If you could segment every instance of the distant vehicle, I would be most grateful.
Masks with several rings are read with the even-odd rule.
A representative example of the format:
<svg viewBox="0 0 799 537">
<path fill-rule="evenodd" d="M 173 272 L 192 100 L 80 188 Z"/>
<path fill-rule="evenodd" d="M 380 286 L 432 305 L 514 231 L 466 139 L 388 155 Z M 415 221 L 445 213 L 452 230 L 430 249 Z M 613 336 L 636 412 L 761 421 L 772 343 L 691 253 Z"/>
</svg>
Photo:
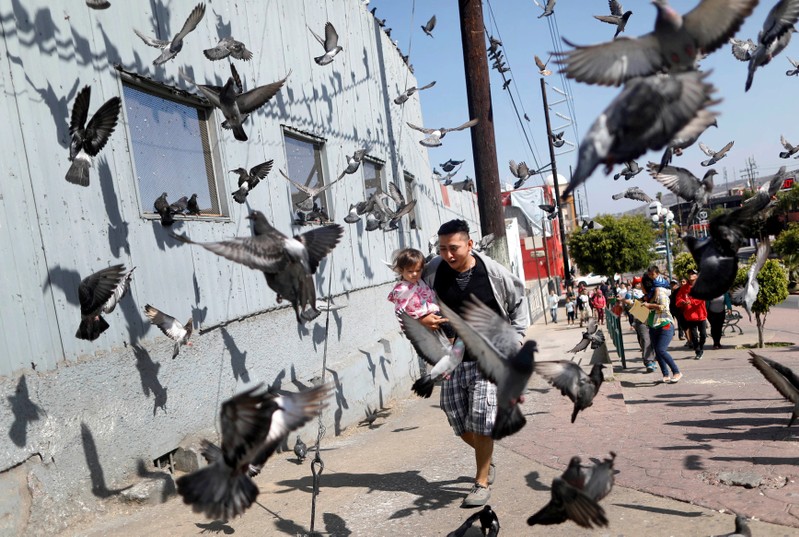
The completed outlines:
<svg viewBox="0 0 799 537">
<path fill-rule="evenodd" d="M 575 278 L 578 284 L 578 285 L 591 286 L 595 286 L 607 280 L 606 276 L 598 275 L 591 273 L 585 275 L 579 276 Z"/>
</svg>

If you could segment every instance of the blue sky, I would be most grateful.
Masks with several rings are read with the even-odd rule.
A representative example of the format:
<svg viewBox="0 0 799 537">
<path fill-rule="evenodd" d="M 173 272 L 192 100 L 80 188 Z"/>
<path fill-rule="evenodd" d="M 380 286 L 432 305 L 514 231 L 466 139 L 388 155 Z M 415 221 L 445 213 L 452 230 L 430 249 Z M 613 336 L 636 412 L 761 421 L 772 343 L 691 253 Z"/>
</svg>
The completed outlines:
<svg viewBox="0 0 799 537">
<path fill-rule="evenodd" d="M 536 159 L 543 165 L 549 160 L 539 78 L 533 57 L 537 53 L 545 62 L 553 48 L 550 23 L 566 38 L 578 44 L 594 44 L 610 40 L 615 30 L 613 26 L 595 20 L 592 15 L 609 14 L 606 0 L 559 0 L 552 20 L 537 18 L 541 11 L 532 0 L 492 0 L 483 2 L 485 22 L 490 34 L 501 37 L 514 97 L 521 113 L 526 112 L 532 121 L 526 124 L 533 150 L 529 149 L 499 73 L 491 71 L 495 129 L 500 177 L 503 182 L 512 182 L 507 160 L 526 161 L 531 167 Z M 757 71 L 752 88 L 748 93 L 743 92 L 748 65 L 733 58 L 729 44 L 721 47 L 703 62 L 703 69 L 713 71 L 709 78 L 723 102 L 713 108 L 721 113 L 717 129 L 711 127 L 700 140 L 716 151 L 733 139 L 736 143 L 727 156 L 717 164 L 717 184 L 723 184 L 725 169 L 729 182 L 739 178 L 748 158 L 754 158 L 760 176 L 775 172 L 782 165 L 799 166 L 799 161 L 779 159 L 781 133 L 793 144 L 799 144 L 799 127 L 795 117 L 794 97 L 799 91 L 799 77 L 787 77 L 784 72 L 791 67 L 786 57 L 799 58 L 797 38 L 783 53 Z M 421 99 L 425 127 L 456 126 L 467 120 L 468 112 L 457 0 L 417 0 L 395 0 L 372 0 L 368 8 L 377 7 L 377 17 L 385 19 L 403 53 L 409 53 L 420 86 L 436 79 L 436 86 L 413 97 Z M 568 81 L 568 89 L 553 62 L 549 65 L 556 73 L 546 78 L 549 84 L 563 90 L 570 89 L 573 100 L 573 115 L 565 103 L 553 106 L 551 110 L 576 119 L 578 139 L 572 127 L 567 127 L 565 138 L 577 146 L 596 118 L 620 90 Z M 635 184 L 654 197 L 657 191 L 665 190 L 644 171 L 628 182 L 612 180 L 600 166 L 587 183 L 588 205 L 591 215 L 624 211 L 639 206 L 639 202 L 628 200 L 612 201 L 611 195 Z M 429 150 L 431 165 L 435 166 L 451 158 L 468 160 L 455 180 L 462 180 L 467 175 L 474 177 L 469 132 L 449 133 L 441 147 Z M 633 38 L 653 30 L 656 10 L 649 0 L 623 0 L 624 9 L 634 11 L 623 34 Z M 762 1 L 735 36 L 754 40 L 775 0 Z M 696 144 L 672 162 L 701 177 L 706 169 L 698 164 L 706 158 Z M 568 178 L 569 166 L 576 166 L 577 148 L 557 157 L 558 172 Z M 682 13 L 692 10 L 699 0 L 671 0 L 672 6 Z M 434 14 L 438 19 L 431 39 L 422 32 L 421 26 Z M 648 153 L 637 160 L 643 166 L 649 160 L 660 161 L 660 151 Z M 553 130 L 568 123 L 552 114 Z M 559 99 L 558 94 L 550 90 L 547 95 L 551 103 Z M 526 185 L 541 184 L 540 176 L 533 176 Z"/>
</svg>

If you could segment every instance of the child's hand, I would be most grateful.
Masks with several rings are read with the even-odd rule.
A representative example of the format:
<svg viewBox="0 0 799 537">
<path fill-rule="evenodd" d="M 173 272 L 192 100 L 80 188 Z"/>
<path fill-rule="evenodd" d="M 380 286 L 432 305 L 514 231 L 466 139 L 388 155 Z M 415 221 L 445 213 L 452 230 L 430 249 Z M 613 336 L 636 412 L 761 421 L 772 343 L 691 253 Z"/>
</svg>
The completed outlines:
<svg viewBox="0 0 799 537">
<path fill-rule="evenodd" d="M 441 324 L 448 322 L 448 319 L 433 313 L 429 314 L 419 320 L 424 326 L 430 330 L 434 331 L 439 329 Z"/>
</svg>

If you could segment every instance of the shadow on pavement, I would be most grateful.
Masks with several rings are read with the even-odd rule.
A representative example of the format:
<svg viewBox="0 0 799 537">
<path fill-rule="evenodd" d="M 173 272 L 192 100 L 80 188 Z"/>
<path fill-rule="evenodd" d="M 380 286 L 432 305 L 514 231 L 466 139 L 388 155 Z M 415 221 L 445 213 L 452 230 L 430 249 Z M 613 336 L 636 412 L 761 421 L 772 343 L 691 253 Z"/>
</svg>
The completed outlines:
<svg viewBox="0 0 799 537">
<path fill-rule="evenodd" d="M 695 518 L 705 516 L 700 511 L 693 511 L 689 512 L 641 505 L 627 504 L 622 504 L 616 503 L 615 506 L 632 509 L 667 515 L 684 517 L 689 518 Z"/>
</svg>

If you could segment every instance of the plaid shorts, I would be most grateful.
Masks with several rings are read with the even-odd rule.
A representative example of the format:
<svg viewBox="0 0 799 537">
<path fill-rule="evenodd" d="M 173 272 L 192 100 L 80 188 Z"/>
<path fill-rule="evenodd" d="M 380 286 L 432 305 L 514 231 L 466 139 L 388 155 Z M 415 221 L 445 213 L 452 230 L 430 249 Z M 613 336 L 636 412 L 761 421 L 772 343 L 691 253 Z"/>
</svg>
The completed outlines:
<svg viewBox="0 0 799 537">
<path fill-rule="evenodd" d="M 443 381 L 442 386 L 440 403 L 455 434 L 461 436 L 468 431 L 479 435 L 491 436 L 496 416 L 496 385 L 485 378 L 480 371 L 476 362 L 462 362 L 453 372 L 450 378 Z"/>
</svg>

